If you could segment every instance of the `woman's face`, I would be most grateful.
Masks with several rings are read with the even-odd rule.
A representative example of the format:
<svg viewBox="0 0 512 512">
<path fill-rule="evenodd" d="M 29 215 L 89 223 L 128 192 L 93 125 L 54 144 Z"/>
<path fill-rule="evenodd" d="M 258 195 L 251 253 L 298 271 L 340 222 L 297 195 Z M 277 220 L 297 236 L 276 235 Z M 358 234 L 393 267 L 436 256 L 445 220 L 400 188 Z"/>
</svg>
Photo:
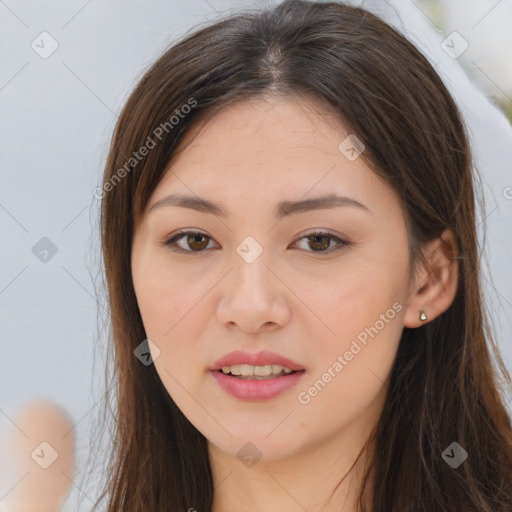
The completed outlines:
<svg viewBox="0 0 512 512">
<path fill-rule="evenodd" d="M 410 289 L 407 228 L 397 195 L 357 157 L 362 148 L 329 116 L 321 115 L 307 103 L 270 97 L 228 106 L 204 126 L 189 133 L 183 144 L 191 141 L 156 188 L 140 225 L 136 229 L 132 250 L 132 270 L 134 286 L 155 367 L 167 391 L 185 415 L 222 453 L 242 458 L 248 455 L 270 461 L 297 455 L 347 432 L 362 436 L 380 415 L 387 381 L 404 325 L 403 318 Z M 324 202 L 325 196 L 346 196 L 346 200 Z M 169 195 L 190 197 L 179 206 Z M 183 230 L 195 233 L 176 238 Z M 216 204 L 215 211 L 201 203 Z M 231 359 L 219 360 L 236 351 Z M 175 237 L 173 245 L 163 243 Z"/>
</svg>

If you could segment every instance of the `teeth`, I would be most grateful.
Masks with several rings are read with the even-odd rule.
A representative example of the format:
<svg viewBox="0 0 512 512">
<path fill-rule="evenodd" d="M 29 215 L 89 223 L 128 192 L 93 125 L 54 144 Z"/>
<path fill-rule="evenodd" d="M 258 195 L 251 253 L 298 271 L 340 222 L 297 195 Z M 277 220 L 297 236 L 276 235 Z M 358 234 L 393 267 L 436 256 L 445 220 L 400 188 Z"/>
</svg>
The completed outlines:
<svg viewBox="0 0 512 512">
<path fill-rule="evenodd" d="M 264 377 L 272 375 L 279 375 L 284 371 L 285 374 L 288 374 L 292 372 L 292 370 L 286 367 L 279 365 L 274 365 L 256 366 L 244 364 L 240 365 L 223 366 L 221 371 L 225 374 L 231 373 L 232 375 L 245 377 L 250 376 Z"/>
</svg>

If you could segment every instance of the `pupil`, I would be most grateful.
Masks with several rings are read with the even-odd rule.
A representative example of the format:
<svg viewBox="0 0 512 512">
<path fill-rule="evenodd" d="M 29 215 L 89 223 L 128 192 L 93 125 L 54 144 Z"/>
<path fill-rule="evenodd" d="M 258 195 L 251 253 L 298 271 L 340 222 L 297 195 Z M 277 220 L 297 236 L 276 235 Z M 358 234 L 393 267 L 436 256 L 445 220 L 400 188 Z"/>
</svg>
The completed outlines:
<svg viewBox="0 0 512 512">
<path fill-rule="evenodd" d="M 202 244 L 200 240 L 206 238 L 204 235 L 198 234 L 194 236 L 189 236 L 189 243 L 190 247 L 197 249 L 204 249 L 204 248 L 207 244 L 206 245 Z M 199 244 L 199 247 L 193 245 L 195 244 Z"/>
<path fill-rule="evenodd" d="M 329 237 L 325 235 L 322 235 L 318 236 L 313 236 L 309 237 L 311 242 L 312 239 L 313 241 L 313 243 L 316 244 L 320 244 L 320 249 L 325 249 L 329 247 Z M 320 240 L 323 239 L 325 243 L 322 244 L 322 243 L 318 241 Z"/>
</svg>

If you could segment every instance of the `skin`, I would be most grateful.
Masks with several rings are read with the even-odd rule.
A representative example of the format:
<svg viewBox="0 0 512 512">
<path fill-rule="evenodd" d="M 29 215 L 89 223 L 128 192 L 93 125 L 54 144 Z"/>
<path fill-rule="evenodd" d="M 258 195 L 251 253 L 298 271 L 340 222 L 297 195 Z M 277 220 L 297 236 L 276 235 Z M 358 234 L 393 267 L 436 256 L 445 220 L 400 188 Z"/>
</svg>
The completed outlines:
<svg viewBox="0 0 512 512">
<path fill-rule="evenodd" d="M 350 470 L 382 411 L 389 376 L 404 326 L 420 327 L 419 312 L 424 309 L 430 321 L 450 306 L 457 287 L 457 263 L 450 260 L 456 250 L 453 234 L 449 231 L 423 248 L 434 270 L 421 269 L 414 277 L 409 274 L 408 237 L 398 195 L 359 158 L 351 162 L 337 147 L 350 134 L 333 116 L 312 102 L 270 96 L 229 105 L 203 126 L 190 131 L 180 147 L 182 151 L 155 190 L 140 224 L 136 226 L 132 249 L 132 277 L 147 336 L 161 352 L 152 351 L 155 367 L 167 390 L 184 414 L 207 437 L 215 485 L 214 512 L 278 510 L 294 511 L 353 511 L 365 456 Z M 271 400 L 253 402 L 237 399 L 225 393 L 212 378 L 207 368 L 223 355 L 237 349 L 253 352 L 270 349 L 306 367 L 300 384 Z M 307 403 L 301 403 L 297 397 L 321 378 L 365 328 L 375 324 L 395 304 L 394 314 L 346 365 Z M 273 208 L 280 201 L 306 199 L 334 192 L 348 196 L 366 205 L 370 211 L 348 206 L 304 212 L 276 221 Z M 172 192 L 194 195 L 219 203 L 231 213 L 227 218 L 174 206 L 165 206 L 149 211 L 152 205 Z M 160 243 L 182 229 L 197 230 L 207 235 L 202 253 L 176 253 Z M 235 250 L 248 235 L 254 238 L 264 251 L 254 262 L 248 264 Z M 352 243 L 335 252 L 336 240 L 327 239 L 324 251 L 305 235 L 320 230 Z M 249 468 L 236 454 L 248 442 L 255 446 L 245 449 L 262 458 Z M 198 250 L 183 237 L 178 243 L 186 251 Z"/>
<path fill-rule="evenodd" d="M 57 512 L 61 510 L 69 491 L 74 477 L 75 455 L 75 438 L 73 430 L 73 422 L 68 413 L 56 404 L 42 399 L 37 399 L 27 404 L 18 412 L 10 429 L 8 441 L 12 474 L 18 482 L 4 497 L 6 501 L 0 500 L 0 507 L 5 504 L 7 512 Z"/>
</svg>

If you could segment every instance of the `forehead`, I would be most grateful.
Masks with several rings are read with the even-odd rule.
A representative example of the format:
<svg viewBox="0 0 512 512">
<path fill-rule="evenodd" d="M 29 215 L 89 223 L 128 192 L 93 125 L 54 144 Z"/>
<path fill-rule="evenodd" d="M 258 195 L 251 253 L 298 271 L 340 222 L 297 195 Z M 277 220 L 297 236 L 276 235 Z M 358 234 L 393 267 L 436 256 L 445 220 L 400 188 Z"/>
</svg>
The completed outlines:
<svg viewBox="0 0 512 512">
<path fill-rule="evenodd" d="M 351 135 L 335 115 L 320 105 L 291 98 L 267 97 L 238 102 L 226 107 L 203 123 L 197 122 L 179 143 L 177 155 L 153 194 L 150 205 L 172 192 L 204 197 L 226 204 L 228 209 L 249 208 L 256 209 L 271 201 L 272 206 L 283 200 L 294 200 L 337 192 L 354 198 L 368 205 L 387 207 L 386 201 L 397 201 L 393 191 L 359 158 L 350 161 L 339 148 Z"/>
<path fill-rule="evenodd" d="M 188 161 L 201 160 L 207 155 L 211 158 L 213 148 L 216 161 L 220 160 L 228 164 L 241 164 L 240 159 L 249 154 L 254 155 L 262 154 L 265 162 L 271 159 L 270 148 L 279 150 L 281 157 L 288 147 L 292 155 L 301 147 L 319 151 L 328 151 L 336 155 L 339 141 L 348 135 L 346 129 L 333 112 L 311 99 L 302 100 L 292 97 L 267 96 L 260 98 L 252 98 L 234 103 L 222 109 L 203 123 L 199 122 L 186 134 L 178 149 L 185 151 Z"/>
</svg>

